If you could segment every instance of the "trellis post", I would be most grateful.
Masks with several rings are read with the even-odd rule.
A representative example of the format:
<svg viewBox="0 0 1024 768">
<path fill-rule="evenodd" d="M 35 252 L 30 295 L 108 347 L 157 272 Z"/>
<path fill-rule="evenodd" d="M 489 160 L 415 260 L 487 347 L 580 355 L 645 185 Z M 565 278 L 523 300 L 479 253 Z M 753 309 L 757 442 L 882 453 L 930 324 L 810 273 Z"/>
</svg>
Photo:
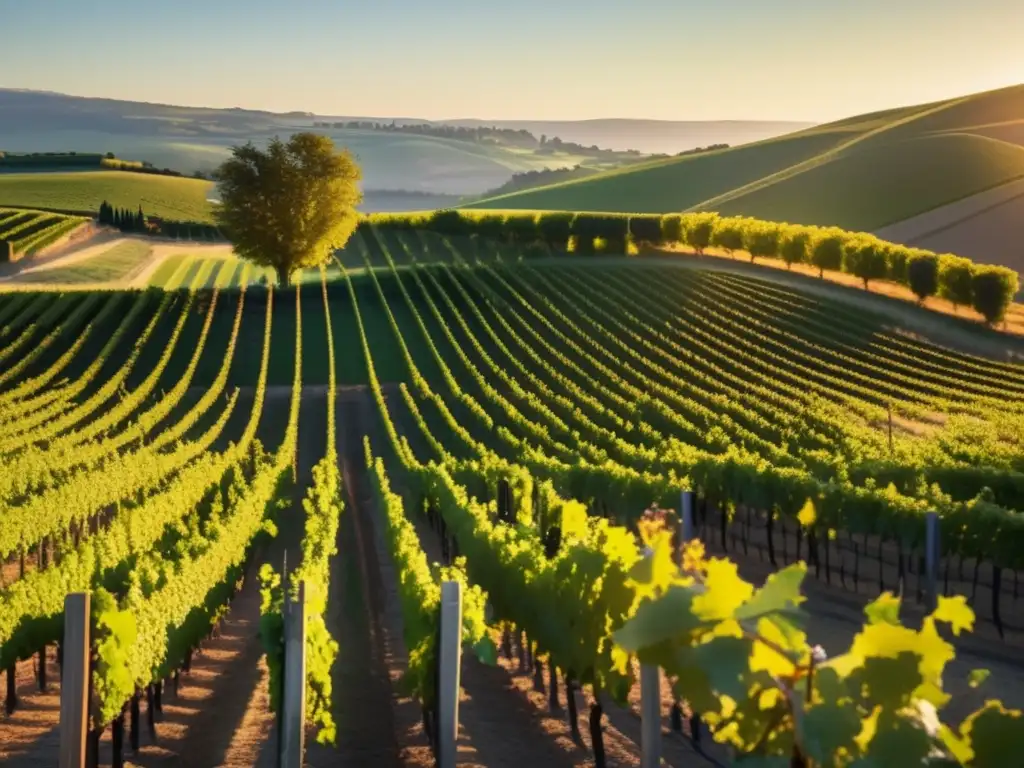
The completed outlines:
<svg viewBox="0 0 1024 768">
<path fill-rule="evenodd" d="M 89 702 L 88 691 L 90 660 L 90 593 L 73 593 L 66 596 L 64 607 L 64 626 L 61 693 L 60 698 L 60 723 L 59 768 L 84 768 L 86 761 L 86 743 Z"/>
</svg>

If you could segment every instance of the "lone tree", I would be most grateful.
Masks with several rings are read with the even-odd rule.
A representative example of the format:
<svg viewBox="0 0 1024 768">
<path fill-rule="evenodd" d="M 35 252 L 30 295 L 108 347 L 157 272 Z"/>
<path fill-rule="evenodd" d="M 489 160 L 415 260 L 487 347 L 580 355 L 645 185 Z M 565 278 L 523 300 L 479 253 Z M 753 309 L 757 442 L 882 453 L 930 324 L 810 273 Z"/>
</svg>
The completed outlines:
<svg viewBox="0 0 1024 768">
<path fill-rule="evenodd" d="M 348 150 L 337 151 L 330 137 L 309 133 L 297 133 L 285 143 L 275 137 L 263 152 L 251 143 L 232 149 L 232 156 L 219 167 L 213 177 L 219 182 L 220 203 L 215 215 L 218 226 L 225 232 L 240 256 L 258 265 L 274 268 L 281 286 L 288 286 L 295 271 L 324 264 L 334 250 L 343 246 L 356 228 L 359 217 L 355 207 L 363 199 L 357 186 L 362 174 Z"/>
</svg>

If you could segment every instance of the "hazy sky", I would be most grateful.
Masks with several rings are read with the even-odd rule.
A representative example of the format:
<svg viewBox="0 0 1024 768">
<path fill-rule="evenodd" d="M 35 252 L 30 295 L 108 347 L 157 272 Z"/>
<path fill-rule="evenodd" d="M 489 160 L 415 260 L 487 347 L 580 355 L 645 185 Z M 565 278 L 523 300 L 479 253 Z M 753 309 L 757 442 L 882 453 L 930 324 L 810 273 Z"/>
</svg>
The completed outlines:
<svg viewBox="0 0 1024 768">
<path fill-rule="evenodd" d="M 674 119 L 766 119 L 825 120 L 878 109 L 933 100 L 1024 82 L 1024 0 L 524 0 L 498 3 L 479 0 L 1 0 L 0 86 L 190 105 L 310 111 L 338 115 L 560 119 L 623 117 Z"/>
</svg>

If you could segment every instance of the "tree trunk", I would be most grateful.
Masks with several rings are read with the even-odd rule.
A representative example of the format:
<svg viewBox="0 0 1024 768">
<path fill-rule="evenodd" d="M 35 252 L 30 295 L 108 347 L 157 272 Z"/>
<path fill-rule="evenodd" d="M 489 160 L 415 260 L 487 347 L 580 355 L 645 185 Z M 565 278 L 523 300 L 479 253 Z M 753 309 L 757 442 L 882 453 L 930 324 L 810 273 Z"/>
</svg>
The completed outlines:
<svg viewBox="0 0 1024 768">
<path fill-rule="evenodd" d="M 278 282 L 279 287 L 284 288 L 291 286 L 291 274 L 292 270 L 288 267 L 284 266 L 277 266 L 275 270 L 277 274 Z"/>
<path fill-rule="evenodd" d="M 17 707 L 18 703 L 16 680 L 16 663 L 12 663 L 6 671 L 7 687 L 5 704 L 6 714 L 11 715 Z"/>
<path fill-rule="evenodd" d="M 553 660 L 549 660 L 548 664 L 549 668 L 549 711 L 556 712 L 561 709 L 559 701 L 558 676 L 557 668 Z"/>
<path fill-rule="evenodd" d="M 140 745 L 140 697 L 137 690 L 130 701 L 130 728 L 129 739 L 131 748 L 134 753 L 138 752 Z"/>
<path fill-rule="evenodd" d="M 38 665 L 37 676 L 38 688 L 40 692 L 45 692 L 47 688 L 47 671 L 46 667 L 47 659 L 47 646 L 44 644 L 40 649 L 38 653 L 39 667 Z"/>
<path fill-rule="evenodd" d="M 123 710 L 112 724 L 112 768 L 124 768 L 124 725 L 125 715 Z"/>
<path fill-rule="evenodd" d="M 583 745 L 582 737 L 579 728 L 577 704 L 575 694 L 575 684 L 573 678 L 567 674 L 565 678 L 567 709 L 567 716 L 570 727 L 572 740 L 578 745 Z"/>
<path fill-rule="evenodd" d="M 99 768 L 99 761 L 100 743 L 104 728 L 89 729 L 87 736 L 86 755 L 86 764 L 87 768 Z"/>
<path fill-rule="evenodd" d="M 599 700 L 595 700 L 591 707 L 589 721 L 590 733 L 594 759 L 595 768 L 605 768 L 606 762 L 602 724 L 601 724 L 603 712 L 601 704 Z"/>
</svg>

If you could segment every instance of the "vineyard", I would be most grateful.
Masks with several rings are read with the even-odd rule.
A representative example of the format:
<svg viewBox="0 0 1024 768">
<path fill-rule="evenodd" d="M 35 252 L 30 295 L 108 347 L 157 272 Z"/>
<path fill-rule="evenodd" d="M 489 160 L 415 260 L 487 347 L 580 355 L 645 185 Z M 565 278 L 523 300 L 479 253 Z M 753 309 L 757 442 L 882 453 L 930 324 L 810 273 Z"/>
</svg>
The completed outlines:
<svg viewBox="0 0 1024 768">
<path fill-rule="evenodd" d="M 72 216 L 36 211 L 16 209 L 7 209 L 0 207 L 0 263 L 34 255 L 44 248 L 56 242 L 87 221 L 84 217 Z"/>
<path fill-rule="evenodd" d="M 822 600 L 860 605 L 886 591 L 899 591 L 911 614 L 925 603 L 926 513 L 939 515 L 939 592 L 964 596 L 978 618 L 974 636 L 1011 657 L 1024 634 L 1018 575 L 1024 568 L 1024 381 L 1020 366 L 969 355 L 892 329 L 881 317 L 744 275 L 673 266 L 657 260 L 528 259 L 513 245 L 423 231 L 366 226 L 323 272 L 306 270 L 289 290 L 240 260 L 173 256 L 158 267 L 147 290 L 0 293 L 0 669 L 5 670 L 8 720 L 0 720 L 0 758 L 6 766 L 55 764 L 57 713 L 43 692 L 57 689 L 66 595 L 91 592 L 93 640 L 89 751 L 102 764 L 156 765 L 163 749 L 186 765 L 268 765 L 281 702 L 285 604 L 304 586 L 307 619 L 306 714 L 309 764 L 427 764 L 436 705 L 437 620 L 443 580 L 463 583 L 464 714 L 466 765 L 639 765 L 637 671 L 610 640 L 639 617 L 641 548 L 661 552 L 645 525 L 652 507 L 679 512 L 681 491 L 696 492 L 692 524 L 707 551 L 732 558 L 751 581 L 804 560 L 809 586 Z M 669 678 L 702 687 L 665 662 L 666 760 L 672 765 L 711 765 L 724 759 L 694 716 L 715 708 L 706 696 L 669 693 Z M 230 723 L 215 723 L 228 695 L 212 673 L 201 679 L 213 691 L 175 708 L 230 639 L 253 644 L 224 680 L 250 680 L 253 693 Z M 997 691 L 1009 706 L 1022 704 L 1013 664 Z M 0 240 L 30 220 L 25 213 L 0 211 Z M 728 739 L 737 751 L 762 743 L 739 727 Z M 395 657 L 407 668 L 400 695 L 391 693 Z M 37 221 L 20 231 L 35 239 L 59 224 Z"/>
</svg>

